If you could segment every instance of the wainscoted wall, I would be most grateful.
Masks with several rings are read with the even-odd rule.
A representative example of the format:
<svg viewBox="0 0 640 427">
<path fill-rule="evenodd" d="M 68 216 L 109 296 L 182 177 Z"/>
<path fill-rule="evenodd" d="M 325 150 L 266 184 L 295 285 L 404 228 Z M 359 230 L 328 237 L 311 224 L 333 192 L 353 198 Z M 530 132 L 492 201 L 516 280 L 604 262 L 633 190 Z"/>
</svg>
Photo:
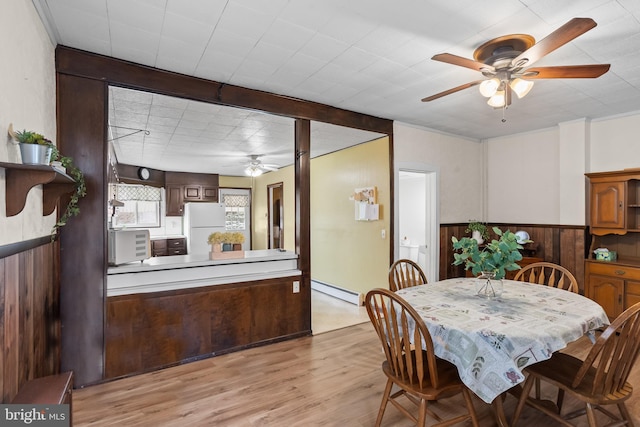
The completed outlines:
<svg viewBox="0 0 640 427">
<path fill-rule="evenodd" d="M 579 284 L 580 292 L 584 294 L 584 261 L 586 253 L 588 233 L 585 226 L 534 225 L 491 223 L 488 228 L 496 226 L 503 230 L 509 229 L 514 232 L 521 230 L 527 231 L 534 243 L 526 246 L 535 250 L 535 257 L 541 258 L 546 261 L 562 265 L 574 274 Z M 468 223 L 460 224 L 441 224 L 440 231 L 441 252 L 440 261 L 440 279 L 465 276 L 464 266 L 452 266 L 453 259 L 452 236 L 460 237 L 469 236 L 465 231 Z"/>
<path fill-rule="evenodd" d="M 25 383 L 30 380 L 59 372 L 60 356 L 59 282 L 54 264 L 54 244 L 48 243 L 48 236 L 41 245 L 6 257 L 0 254 L 0 368 L 0 390 L 2 394 L 2 403 L 8 403 Z"/>
</svg>

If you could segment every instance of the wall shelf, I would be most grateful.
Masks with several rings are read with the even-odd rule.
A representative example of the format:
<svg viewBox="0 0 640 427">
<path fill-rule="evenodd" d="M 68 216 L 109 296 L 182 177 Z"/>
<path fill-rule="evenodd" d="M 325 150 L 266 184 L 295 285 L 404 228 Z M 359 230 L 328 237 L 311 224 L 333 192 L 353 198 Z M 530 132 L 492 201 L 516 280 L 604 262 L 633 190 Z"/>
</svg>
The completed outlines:
<svg viewBox="0 0 640 427">
<path fill-rule="evenodd" d="M 28 192 L 36 185 L 43 185 L 43 215 L 50 215 L 54 210 L 60 197 L 64 194 L 73 192 L 75 185 L 74 179 L 69 176 L 54 169 L 53 167 L 44 165 L 30 165 L 0 162 L 0 167 L 6 170 L 5 176 L 6 182 L 6 217 L 14 216 L 21 212 L 24 208 Z"/>
</svg>

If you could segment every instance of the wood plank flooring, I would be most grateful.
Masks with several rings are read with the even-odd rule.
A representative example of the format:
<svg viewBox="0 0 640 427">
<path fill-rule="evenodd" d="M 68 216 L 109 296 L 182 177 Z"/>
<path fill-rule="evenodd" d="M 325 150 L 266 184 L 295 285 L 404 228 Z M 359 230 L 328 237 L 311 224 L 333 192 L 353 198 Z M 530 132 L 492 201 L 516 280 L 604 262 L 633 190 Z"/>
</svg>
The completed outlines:
<svg viewBox="0 0 640 427">
<path fill-rule="evenodd" d="M 379 367 L 384 357 L 372 326 L 366 323 L 318 335 L 246 350 L 129 378 L 75 390 L 73 412 L 74 426 L 305 426 L 373 426 L 386 380 Z M 518 426 L 554 426 L 555 422 L 526 407 Z M 460 396 L 435 403 L 434 409 L 445 416 L 457 412 L 465 405 Z M 389 404 L 383 420 L 383 426 L 408 426 L 413 425 Z M 476 398 L 475 405 L 482 427 L 495 425 L 490 407 Z M 640 420 L 640 390 L 636 392 L 627 405 L 635 419 Z M 580 339 L 567 350 L 582 356 L 590 344 L 588 340 Z M 640 366 L 635 366 L 631 382 L 640 389 Z M 509 396 L 505 402 L 507 416 L 512 415 L 515 399 Z M 574 406 L 576 402 L 567 399 L 567 409 Z M 587 426 L 586 419 L 580 419 L 578 426 Z"/>
</svg>

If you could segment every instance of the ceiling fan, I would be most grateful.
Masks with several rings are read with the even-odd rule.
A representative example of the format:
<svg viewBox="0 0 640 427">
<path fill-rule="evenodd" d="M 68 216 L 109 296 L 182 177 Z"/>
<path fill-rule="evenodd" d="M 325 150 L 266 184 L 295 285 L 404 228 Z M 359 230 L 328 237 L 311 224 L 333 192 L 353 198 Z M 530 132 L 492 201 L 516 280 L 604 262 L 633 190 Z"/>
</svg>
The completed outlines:
<svg viewBox="0 0 640 427">
<path fill-rule="evenodd" d="M 489 98 L 487 104 L 495 108 L 506 108 L 511 102 L 513 91 L 520 98 L 524 97 L 531 89 L 534 83 L 532 80 L 567 78 L 597 78 L 609 70 L 611 64 L 576 65 L 528 68 L 543 57 L 553 51 L 595 27 L 597 22 L 590 18 L 573 18 L 562 26 L 537 43 L 532 36 L 525 34 L 514 34 L 502 36 L 488 41 L 477 48 L 473 54 L 474 60 L 447 53 L 437 54 L 430 59 L 480 71 L 487 78 L 467 83 L 422 99 L 423 102 L 428 102 L 459 91 L 478 85 L 482 95 Z"/>
<path fill-rule="evenodd" d="M 254 177 L 258 176 L 267 171 L 273 171 L 278 170 L 278 165 L 274 164 L 265 164 L 259 159 L 260 155 L 251 155 L 250 158 L 251 159 L 249 163 L 245 165 L 245 174 L 249 176 Z"/>
</svg>

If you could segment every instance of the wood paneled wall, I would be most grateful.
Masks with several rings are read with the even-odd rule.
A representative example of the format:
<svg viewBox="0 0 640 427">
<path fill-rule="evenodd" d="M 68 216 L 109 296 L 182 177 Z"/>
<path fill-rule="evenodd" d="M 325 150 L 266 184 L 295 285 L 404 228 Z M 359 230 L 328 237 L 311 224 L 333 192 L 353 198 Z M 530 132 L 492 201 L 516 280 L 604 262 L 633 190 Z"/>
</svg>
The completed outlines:
<svg viewBox="0 0 640 427">
<path fill-rule="evenodd" d="M 585 226 L 569 226 L 518 224 L 490 223 L 489 228 L 496 226 L 503 230 L 509 229 L 514 232 L 522 230 L 529 234 L 533 243 L 526 248 L 535 248 L 535 257 L 541 258 L 545 261 L 551 262 L 561 265 L 571 271 L 578 281 L 581 293 L 584 293 L 584 261 L 586 253 L 588 233 Z M 442 224 L 440 228 L 440 279 L 465 276 L 464 267 L 452 265 L 453 259 L 453 251 L 451 237 L 455 236 L 459 238 L 470 235 L 465 233 L 468 223 L 460 224 Z"/>
<path fill-rule="evenodd" d="M 107 317 L 105 378 L 119 377 L 154 370 L 173 365 L 284 339 L 311 334 L 310 324 L 306 321 L 307 302 L 310 297 L 310 286 L 302 286 L 299 293 L 292 293 L 292 282 L 300 280 L 300 276 L 256 281 L 152 293 L 134 294 L 107 298 Z"/>
<path fill-rule="evenodd" d="M 55 244 L 49 243 L 0 259 L 0 368 L 0 389 L 3 403 L 9 403 L 25 383 L 30 380 L 59 372 L 60 356 L 59 283 L 54 262 Z"/>
</svg>

